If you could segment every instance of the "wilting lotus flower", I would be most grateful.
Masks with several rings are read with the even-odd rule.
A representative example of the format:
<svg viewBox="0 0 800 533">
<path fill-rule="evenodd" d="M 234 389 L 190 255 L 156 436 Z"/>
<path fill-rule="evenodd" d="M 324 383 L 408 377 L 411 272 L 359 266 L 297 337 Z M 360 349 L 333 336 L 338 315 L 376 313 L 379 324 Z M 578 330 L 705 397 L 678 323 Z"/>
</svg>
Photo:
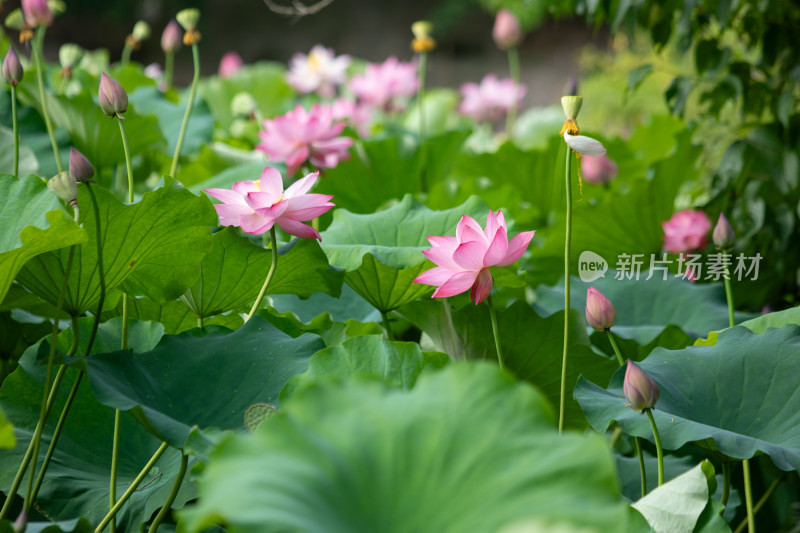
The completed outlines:
<svg viewBox="0 0 800 533">
<path fill-rule="evenodd" d="M 180 27 L 174 18 L 167 25 L 164 30 L 161 37 L 161 44 L 162 50 L 166 53 L 175 53 L 181 46 L 182 40 Z"/>
<path fill-rule="evenodd" d="M 9 49 L 0 69 L 3 78 L 6 83 L 14 86 L 18 85 L 22 79 L 24 72 L 18 56 L 15 51 L 13 46 L 9 46 Z"/>
<path fill-rule="evenodd" d="M 287 80 L 290 85 L 302 94 L 316 92 L 323 98 L 332 98 L 336 92 L 336 86 L 343 84 L 346 80 L 346 72 L 351 62 L 351 58 L 346 55 L 336 57 L 334 51 L 321 45 L 315 45 L 308 55 L 300 53 L 294 55 L 290 62 L 290 69 L 287 75 Z"/>
<path fill-rule="evenodd" d="M 676 253 L 681 253 L 704 248 L 708 242 L 708 233 L 711 228 L 711 222 L 705 213 L 699 210 L 683 210 L 673 215 L 670 220 L 661 223 L 664 233 L 664 249 L 669 252 Z"/>
<path fill-rule="evenodd" d="M 333 168 L 341 161 L 349 158 L 348 149 L 354 143 L 353 139 L 339 136 L 345 126 L 344 122 L 334 123 L 330 106 L 315 105 L 307 112 L 300 104 L 293 110 L 271 120 L 264 120 L 264 130 L 258 133 L 262 141 L 256 148 L 266 153 L 272 160 L 286 162 L 288 169 L 288 175 L 293 175 L 307 159 L 318 168 Z"/>
<path fill-rule="evenodd" d="M 524 36 L 519 22 L 516 16 L 506 9 L 501 9 L 497 14 L 493 28 L 492 35 L 495 42 L 500 49 L 505 50 L 518 45 L 522 40 Z"/>
<path fill-rule="evenodd" d="M 223 55 L 220 62 L 218 70 L 218 75 L 222 78 L 229 78 L 235 74 L 244 66 L 244 62 L 239 54 L 233 51 L 230 51 Z"/>
<path fill-rule="evenodd" d="M 401 110 L 403 106 L 399 99 L 408 98 L 416 94 L 419 84 L 417 76 L 417 67 L 412 63 L 399 62 L 396 57 L 389 57 L 383 64 L 368 64 L 363 74 L 354 76 L 350 82 L 349 86 L 352 92 L 364 103 L 388 111 Z"/>
<path fill-rule="evenodd" d="M 31 27 L 36 27 L 40 25 L 51 26 L 55 17 L 48 4 L 47 0 L 22 0 L 21 5 L 23 11 L 26 24 Z"/>
<path fill-rule="evenodd" d="M 69 165 L 69 170 L 75 177 L 78 182 L 86 182 L 90 180 L 90 178 L 94 176 L 95 171 L 93 167 L 86 157 L 73 147 L 70 148 Z"/>
<path fill-rule="evenodd" d="M 120 84 L 102 72 L 98 95 L 100 107 L 107 116 L 112 117 L 115 115 L 121 119 L 124 118 L 120 115 L 126 111 L 128 104 L 128 98 L 127 94 Z"/>
<path fill-rule="evenodd" d="M 587 323 L 594 329 L 598 331 L 603 331 L 609 329 L 614 325 L 616 318 L 616 311 L 614 305 L 599 291 L 593 287 L 590 287 L 587 292 L 586 308 L 585 311 Z"/>
<path fill-rule="evenodd" d="M 654 380 L 647 375 L 641 368 L 632 361 L 628 359 L 623 386 L 623 392 L 631 408 L 640 411 L 654 407 L 659 398 L 660 392 L 658 387 Z"/>
<path fill-rule="evenodd" d="M 518 107 L 527 92 L 525 86 L 517 83 L 510 78 L 500 80 L 493 74 L 489 74 L 484 77 L 479 85 L 471 82 L 463 84 L 460 89 L 463 99 L 459 107 L 459 111 L 477 121 L 487 121 L 494 122 L 504 117 L 512 107 Z"/>
<path fill-rule="evenodd" d="M 270 230 L 275 223 L 285 232 L 299 237 L 321 239 L 318 231 L 302 222 L 311 220 L 328 211 L 334 204 L 329 201 L 333 196 L 318 194 L 306 194 L 317 180 L 318 172 L 312 173 L 297 181 L 284 191 L 280 171 L 267 166 L 262 173 L 260 180 L 236 182 L 231 190 L 214 188 L 204 192 L 225 203 L 215 205 L 222 226 L 240 226 L 244 232 L 258 235 Z"/>
<path fill-rule="evenodd" d="M 457 226 L 456 237 L 448 236 L 427 236 L 432 248 L 422 252 L 426 257 L 438 265 L 418 276 L 414 282 L 430 285 L 438 287 L 431 297 L 446 297 L 455 295 L 471 289 L 470 298 L 477 305 L 490 295 L 493 283 L 493 278 L 489 271 L 490 266 L 508 266 L 517 261 L 524 253 L 535 231 L 523 232 L 508 240 L 506 224 L 502 212 L 489 211 L 485 230 L 471 217 L 464 215 Z"/>
<path fill-rule="evenodd" d="M 712 239 L 716 248 L 721 249 L 731 248 L 735 242 L 735 234 L 733 228 L 725 216 L 725 215 L 721 213 L 717 223 L 712 233 Z"/>
<path fill-rule="evenodd" d="M 601 185 L 608 183 L 616 177 L 618 173 L 618 167 L 612 160 L 605 156 L 596 157 L 588 155 L 584 155 L 580 160 L 581 164 L 582 176 L 585 181 L 592 184 Z"/>
</svg>

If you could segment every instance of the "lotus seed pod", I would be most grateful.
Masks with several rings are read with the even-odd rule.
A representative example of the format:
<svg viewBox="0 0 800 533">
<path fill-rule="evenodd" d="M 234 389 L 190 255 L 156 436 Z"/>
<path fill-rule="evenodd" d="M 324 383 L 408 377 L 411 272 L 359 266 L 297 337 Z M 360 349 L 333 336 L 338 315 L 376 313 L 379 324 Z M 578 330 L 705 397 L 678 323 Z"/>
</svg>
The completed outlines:
<svg viewBox="0 0 800 533">
<path fill-rule="evenodd" d="M 71 205 L 77 205 L 77 180 L 75 175 L 70 171 L 63 171 L 50 179 L 47 183 L 48 189 L 60 198 Z"/>
</svg>

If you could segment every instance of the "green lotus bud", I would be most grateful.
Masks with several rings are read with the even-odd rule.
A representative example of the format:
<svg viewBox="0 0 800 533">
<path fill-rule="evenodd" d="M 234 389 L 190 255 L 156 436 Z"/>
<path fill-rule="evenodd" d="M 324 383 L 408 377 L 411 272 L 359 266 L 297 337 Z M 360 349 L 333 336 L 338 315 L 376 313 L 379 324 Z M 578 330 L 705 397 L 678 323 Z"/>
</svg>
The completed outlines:
<svg viewBox="0 0 800 533">
<path fill-rule="evenodd" d="M 63 171 L 49 180 L 48 179 L 47 185 L 48 189 L 66 202 L 73 206 L 77 206 L 77 179 L 73 172 L 69 171 Z"/>
<path fill-rule="evenodd" d="M 579 96 L 562 96 L 561 101 L 562 107 L 567 117 L 567 119 L 576 120 L 582 105 L 583 97 Z"/>
<path fill-rule="evenodd" d="M 18 8 L 9 13 L 5 20 L 5 25 L 9 28 L 18 31 L 22 31 L 25 27 L 25 22 L 22 10 Z"/>
<path fill-rule="evenodd" d="M 200 15 L 199 9 L 193 8 L 189 8 L 181 10 L 177 13 L 176 18 L 179 24 L 187 31 L 191 31 L 196 30 Z"/>
<path fill-rule="evenodd" d="M 68 43 L 61 46 L 59 50 L 59 61 L 63 69 L 72 69 L 81 59 L 83 55 L 83 50 L 79 45 Z"/>
<path fill-rule="evenodd" d="M 250 118 L 257 109 L 257 103 L 251 94 L 247 92 L 240 92 L 233 97 L 231 104 L 231 110 L 235 117 L 242 118 Z"/>
<path fill-rule="evenodd" d="M 151 33 L 151 29 L 148 23 L 144 21 L 138 21 L 134 26 L 132 32 L 133 37 L 139 42 L 145 41 L 150 37 Z"/>
</svg>

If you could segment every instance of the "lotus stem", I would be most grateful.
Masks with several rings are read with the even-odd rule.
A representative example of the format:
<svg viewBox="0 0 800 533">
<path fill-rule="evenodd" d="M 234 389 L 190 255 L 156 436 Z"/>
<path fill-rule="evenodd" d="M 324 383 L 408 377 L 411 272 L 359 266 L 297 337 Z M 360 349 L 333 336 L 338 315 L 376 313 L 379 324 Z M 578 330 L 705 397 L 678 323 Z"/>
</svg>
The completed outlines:
<svg viewBox="0 0 800 533">
<path fill-rule="evenodd" d="M 424 144 L 426 136 L 426 128 L 425 113 L 423 101 L 425 92 L 425 87 L 427 71 L 427 52 L 419 52 L 419 60 L 418 71 L 419 85 L 417 95 L 417 102 L 419 118 L 419 128 L 418 137 L 420 149 L 420 192 L 425 193 L 427 190 L 427 161 Z"/>
<path fill-rule="evenodd" d="M 198 45 L 195 42 L 192 46 L 194 69 L 193 78 L 186 110 L 183 119 L 170 170 L 170 176 L 174 178 L 177 171 L 178 162 L 188 123 L 192 108 L 200 73 L 200 66 Z"/>
<path fill-rule="evenodd" d="M 127 66 L 130 61 L 130 59 L 132 52 L 132 47 L 126 43 L 123 48 L 121 55 L 121 61 L 120 61 L 122 66 Z"/>
<path fill-rule="evenodd" d="M 275 226 L 270 229 L 270 235 L 272 250 L 272 262 L 264 283 L 254 304 L 251 310 L 244 321 L 245 323 L 250 320 L 260 307 L 269 285 L 274 275 L 277 265 L 278 258 L 277 241 Z"/>
<path fill-rule="evenodd" d="M 515 45 L 507 50 L 510 77 L 518 86 L 520 82 L 520 63 L 518 49 Z M 515 97 L 512 104 L 509 109 L 506 119 L 506 135 L 509 139 L 512 137 L 514 124 L 516 119 L 517 111 L 517 100 Z"/>
<path fill-rule="evenodd" d="M 504 367 L 504 361 L 500 341 L 495 310 L 492 299 L 491 295 L 489 295 L 486 301 L 489 308 L 490 317 L 495 344 L 499 365 L 502 370 Z"/>
<path fill-rule="evenodd" d="M 125 492 L 102 520 L 95 530 L 95 533 L 100 533 L 113 519 L 117 513 L 135 491 L 144 478 L 167 449 L 169 445 L 164 441 L 133 481 Z"/>
<path fill-rule="evenodd" d="M 732 283 L 731 283 L 729 267 L 726 264 L 723 279 L 724 279 L 724 283 L 728 308 L 729 320 L 729 327 L 733 327 L 735 325 L 734 308 L 734 304 L 732 290 Z"/>
<path fill-rule="evenodd" d="M 563 351 L 562 364 L 558 430 L 560 435 L 563 431 L 565 415 L 566 399 L 566 381 L 569 339 L 570 284 L 570 252 L 571 238 L 572 212 L 571 171 L 571 149 L 567 146 L 566 157 L 565 179 L 566 187 L 566 232 L 564 249 L 565 251 L 564 299 L 565 303 Z"/>
<path fill-rule="evenodd" d="M 663 448 L 658 430 L 651 408 L 646 408 L 645 411 L 649 419 L 657 450 L 658 464 L 658 486 L 662 486 L 664 479 Z"/>
<path fill-rule="evenodd" d="M 172 88 L 174 67 L 174 52 L 165 52 L 165 68 L 164 73 L 165 91 Z"/>
<path fill-rule="evenodd" d="M 776 490 L 785 476 L 785 474 L 781 474 L 772 482 L 770 486 L 753 508 L 753 514 L 757 513 Z M 748 519 L 746 518 L 738 525 L 734 533 L 741 533 L 748 526 Z"/>
<path fill-rule="evenodd" d="M 752 488 L 749 460 L 745 459 L 742 461 L 743 469 L 745 496 L 745 500 L 747 515 L 746 520 L 747 528 L 749 533 L 755 533 L 756 529 L 755 522 L 755 510 L 753 505 Z"/>
<path fill-rule="evenodd" d="M 723 475 L 723 492 L 721 498 L 721 502 L 723 506 L 727 506 L 728 499 L 729 499 L 731 479 L 731 468 L 729 460 L 725 459 L 722 463 Z M 720 512 L 721 515 L 724 510 L 723 508 Z"/>
<path fill-rule="evenodd" d="M 606 332 L 613 349 L 615 356 L 617 359 L 620 366 L 624 366 L 625 362 L 620 350 L 612 333 L 609 329 L 605 329 Z"/>
<path fill-rule="evenodd" d="M 175 482 L 167 499 L 148 530 L 148 533 L 157 533 L 158 528 L 168 513 L 177 496 L 186 472 L 188 463 L 188 456 L 184 453 L 181 458 L 181 462 Z"/>
<path fill-rule="evenodd" d="M 104 304 L 105 296 L 105 284 L 102 249 L 102 240 L 101 221 L 99 211 L 99 207 L 93 190 L 89 181 L 85 183 L 89 193 L 93 207 L 95 221 L 97 264 L 100 287 L 100 295 L 98 301 L 98 306 L 87 346 L 85 355 L 89 356 L 94 341 L 96 337 Z"/>
<path fill-rule="evenodd" d="M 121 416 L 121 411 L 117 408 L 115 411 L 114 425 L 112 441 L 112 452 L 111 469 L 109 483 L 109 509 L 113 509 L 116 502 L 116 487 L 118 468 Z M 115 518 L 111 517 L 109 529 L 113 533 L 116 528 Z"/>
<path fill-rule="evenodd" d="M 382 319 L 383 325 L 387 336 L 387 340 L 391 341 L 395 340 L 393 332 L 391 328 L 387 312 L 382 310 L 380 312 Z"/>
<path fill-rule="evenodd" d="M 19 178 L 19 136 L 17 114 L 17 107 L 16 86 L 12 84 L 11 87 L 11 99 L 12 121 L 12 125 L 14 141 L 13 168 L 13 174 Z"/>
<path fill-rule="evenodd" d="M 50 140 L 56 163 L 57 168 L 59 173 L 63 171 L 58 149 L 48 111 L 44 88 L 44 78 L 43 74 L 44 62 L 41 56 L 46 26 L 41 25 L 37 28 L 33 46 L 33 55 L 37 72 L 39 92 L 42 108 L 42 113 Z"/>
</svg>

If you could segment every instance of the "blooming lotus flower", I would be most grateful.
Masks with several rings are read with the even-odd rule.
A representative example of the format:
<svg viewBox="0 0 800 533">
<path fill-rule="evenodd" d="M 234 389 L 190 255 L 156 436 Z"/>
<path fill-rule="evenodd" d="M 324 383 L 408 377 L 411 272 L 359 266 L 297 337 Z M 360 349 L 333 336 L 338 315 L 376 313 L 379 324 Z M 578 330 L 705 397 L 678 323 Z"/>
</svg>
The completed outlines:
<svg viewBox="0 0 800 533">
<path fill-rule="evenodd" d="M 526 93 L 526 87 L 509 78 L 500 80 L 493 74 L 489 74 L 484 77 L 479 85 L 471 82 L 463 84 L 460 89 L 463 99 L 459 107 L 459 111 L 477 121 L 487 121 L 494 122 L 504 117 L 511 108 L 518 107 Z"/>
<path fill-rule="evenodd" d="M 735 242 L 735 234 L 733 228 L 725 216 L 725 215 L 721 213 L 717 223 L 712 233 L 712 239 L 716 248 L 721 249 L 731 248 Z"/>
<path fill-rule="evenodd" d="M 415 95 L 419 85 L 416 66 L 412 63 L 399 62 L 396 57 L 389 57 L 383 64 L 369 64 L 363 74 L 354 76 L 349 85 L 351 91 L 363 102 L 369 105 L 389 111 L 402 109 L 402 103 L 398 100 Z"/>
<path fill-rule="evenodd" d="M 258 235 L 270 230 L 276 224 L 285 232 L 299 237 L 321 239 L 318 231 L 302 222 L 311 220 L 328 211 L 334 204 L 329 201 L 333 196 L 318 194 L 306 194 L 317 180 L 318 172 L 310 173 L 284 190 L 281 174 L 277 169 L 266 167 L 262 173 L 260 180 L 236 182 L 231 190 L 214 188 L 203 191 L 224 203 L 214 205 L 220 218 L 220 226 L 240 226 L 244 232 Z"/>
<path fill-rule="evenodd" d="M 458 224 L 455 237 L 449 236 L 427 236 L 432 248 L 422 252 L 426 257 L 438 265 L 418 276 L 414 282 L 430 285 L 438 287 L 431 297 L 446 297 L 456 295 L 471 289 L 470 298 L 477 305 L 490 295 L 493 283 L 493 279 L 489 271 L 490 266 L 508 266 L 517 261 L 524 253 L 535 231 L 523 232 L 508 240 L 506 224 L 502 212 L 495 213 L 489 211 L 485 230 L 471 217 L 464 215 Z"/>
<path fill-rule="evenodd" d="M 100 107 L 107 116 L 112 117 L 115 115 L 122 120 L 121 114 L 126 112 L 128 104 L 128 98 L 127 94 L 120 84 L 102 72 L 98 95 Z"/>
<path fill-rule="evenodd" d="M 161 48 L 166 53 L 175 53 L 181 46 L 182 40 L 181 31 L 179 26 L 175 19 L 172 19 L 167 25 L 164 30 L 161 37 Z"/>
<path fill-rule="evenodd" d="M 641 411 L 655 406 L 660 394 L 659 388 L 653 379 L 648 376 L 641 368 L 632 361 L 628 360 L 623 385 L 623 392 L 631 408 Z"/>
<path fill-rule="evenodd" d="M 48 26 L 52 25 L 54 19 L 54 15 L 48 4 L 47 0 L 22 0 L 21 4 L 26 24 L 30 27 L 36 27 L 42 25 Z"/>
<path fill-rule="evenodd" d="M 664 249 L 669 252 L 676 253 L 681 253 L 704 248 L 708 242 L 708 233 L 711 228 L 711 222 L 705 213 L 699 210 L 683 210 L 673 215 L 670 220 L 661 223 L 664 231 Z"/>
<path fill-rule="evenodd" d="M 341 161 L 349 158 L 348 149 L 354 143 L 353 139 L 339 136 L 345 126 L 344 122 L 334 123 L 331 108 L 316 104 L 307 112 L 300 104 L 293 110 L 271 120 L 264 120 L 264 130 L 258 133 L 262 141 L 255 149 L 263 151 L 274 161 L 281 161 L 287 164 L 289 176 L 294 174 L 307 159 L 318 168 L 333 168 Z"/>
<path fill-rule="evenodd" d="M 605 156 L 595 157 L 588 155 L 584 155 L 580 160 L 581 164 L 582 176 L 585 181 L 592 184 L 601 185 L 608 183 L 616 177 L 618 173 L 618 168 L 615 162 Z"/>
<path fill-rule="evenodd" d="M 505 50 L 517 46 L 522 40 L 524 35 L 518 19 L 513 13 L 505 9 L 501 9 L 497 14 L 493 28 L 492 35 L 495 42 L 500 49 Z"/>
<path fill-rule="evenodd" d="M 239 54 L 233 51 L 230 51 L 223 55 L 220 62 L 218 70 L 218 75 L 222 78 L 229 78 L 235 74 L 244 66 L 244 62 Z"/>
<path fill-rule="evenodd" d="M 616 311 L 614 305 L 599 291 L 593 287 L 590 287 L 587 292 L 586 306 L 585 311 L 587 323 L 594 329 L 598 331 L 603 331 L 609 329 L 614 325 L 616 318 Z"/>
<path fill-rule="evenodd" d="M 323 98 L 330 98 L 335 96 L 337 85 L 343 84 L 346 80 L 346 72 L 351 62 L 351 58 L 346 55 L 336 57 L 334 51 L 321 45 L 315 45 L 308 55 L 300 53 L 294 55 L 290 62 L 290 69 L 287 75 L 287 82 L 300 93 L 307 93 L 316 92 Z"/>
</svg>

